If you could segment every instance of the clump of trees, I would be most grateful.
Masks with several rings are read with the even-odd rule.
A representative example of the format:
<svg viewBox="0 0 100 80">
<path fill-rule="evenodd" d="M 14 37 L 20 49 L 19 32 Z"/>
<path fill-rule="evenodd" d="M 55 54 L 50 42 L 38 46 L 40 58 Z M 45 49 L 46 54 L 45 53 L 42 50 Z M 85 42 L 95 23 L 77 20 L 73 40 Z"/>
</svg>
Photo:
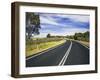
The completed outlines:
<svg viewBox="0 0 100 80">
<path fill-rule="evenodd" d="M 83 33 L 76 33 L 73 35 L 61 36 L 60 35 L 58 36 L 59 35 L 55 36 L 50 34 L 51 33 L 47 34 L 47 38 L 63 38 L 61 39 L 66 38 L 77 40 L 90 42 L 89 41 L 89 31 L 87 31 Z"/>
<path fill-rule="evenodd" d="M 89 41 L 89 31 L 88 31 L 84 33 L 75 33 L 74 38 L 76 40 Z"/>
<path fill-rule="evenodd" d="M 68 38 L 76 40 L 87 41 L 88 43 L 89 39 L 89 31 L 87 31 L 83 33 L 76 33 L 72 36 L 67 36 L 67 38 Z"/>
<path fill-rule="evenodd" d="M 31 39 L 32 36 L 40 34 L 39 30 L 41 27 L 40 28 L 40 23 L 39 14 L 31 12 L 26 12 L 26 37 L 27 39 Z"/>
<path fill-rule="evenodd" d="M 47 38 L 50 38 L 51 36 L 51 34 L 47 34 Z"/>
<path fill-rule="evenodd" d="M 46 37 L 49 38 L 65 38 L 66 36 L 55 35 L 51 35 L 49 32 Z"/>
</svg>

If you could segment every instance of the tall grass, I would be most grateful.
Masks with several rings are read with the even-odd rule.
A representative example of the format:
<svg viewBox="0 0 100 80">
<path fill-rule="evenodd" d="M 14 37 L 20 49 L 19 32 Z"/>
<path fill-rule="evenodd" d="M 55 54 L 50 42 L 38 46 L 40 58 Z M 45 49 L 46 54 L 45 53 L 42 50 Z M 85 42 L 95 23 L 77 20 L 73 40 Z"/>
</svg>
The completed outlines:
<svg viewBox="0 0 100 80">
<path fill-rule="evenodd" d="M 41 39 L 34 39 L 26 40 L 26 56 L 31 56 L 29 55 L 37 54 L 37 53 L 45 50 L 50 48 L 61 44 L 65 42 L 66 41 L 61 38 L 43 38 Z"/>
</svg>

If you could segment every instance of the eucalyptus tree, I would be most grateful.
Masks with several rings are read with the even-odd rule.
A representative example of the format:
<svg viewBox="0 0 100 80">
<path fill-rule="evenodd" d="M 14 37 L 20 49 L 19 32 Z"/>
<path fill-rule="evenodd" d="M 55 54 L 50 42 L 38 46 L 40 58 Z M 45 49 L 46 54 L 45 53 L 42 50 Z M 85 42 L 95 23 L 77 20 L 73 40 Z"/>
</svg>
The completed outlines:
<svg viewBox="0 0 100 80">
<path fill-rule="evenodd" d="M 31 39 L 31 37 L 35 37 L 33 36 L 40 34 L 39 29 L 41 28 L 40 25 L 40 21 L 39 14 L 37 13 L 30 12 L 26 12 L 26 37 L 27 39 Z"/>
</svg>

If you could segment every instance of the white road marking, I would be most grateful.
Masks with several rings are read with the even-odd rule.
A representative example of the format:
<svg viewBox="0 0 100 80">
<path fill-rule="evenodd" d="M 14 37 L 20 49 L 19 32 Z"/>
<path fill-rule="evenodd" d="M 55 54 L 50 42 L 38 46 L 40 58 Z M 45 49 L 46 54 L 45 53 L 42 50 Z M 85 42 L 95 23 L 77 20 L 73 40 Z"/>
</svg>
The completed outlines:
<svg viewBox="0 0 100 80">
<path fill-rule="evenodd" d="M 40 53 L 27 58 L 26 60 L 28 60 L 35 57 L 40 55 L 44 53 L 54 49 L 64 44 L 65 43 L 59 45 L 49 49 L 45 51 L 41 52 Z"/>
<path fill-rule="evenodd" d="M 72 40 L 68 49 L 62 59 L 59 64 L 59 66 L 63 66 L 65 63 L 65 62 L 67 59 L 72 47 Z"/>
</svg>

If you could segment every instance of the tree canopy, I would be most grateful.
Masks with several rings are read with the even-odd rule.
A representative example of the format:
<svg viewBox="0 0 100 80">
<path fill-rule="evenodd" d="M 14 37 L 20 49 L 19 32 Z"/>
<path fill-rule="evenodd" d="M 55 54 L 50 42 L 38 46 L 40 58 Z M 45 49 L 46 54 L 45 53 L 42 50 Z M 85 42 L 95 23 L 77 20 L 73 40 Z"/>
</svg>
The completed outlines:
<svg viewBox="0 0 100 80">
<path fill-rule="evenodd" d="M 75 33 L 74 35 L 74 39 L 77 40 L 89 41 L 89 31 L 82 33 Z"/>
<path fill-rule="evenodd" d="M 47 34 L 47 38 L 50 38 L 52 36 L 49 34 Z"/>
<path fill-rule="evenodd" d="M 37 35 L 40 34 L 39 30 L 41 27 L 40 28 L 40 23 L 39 14 L 38 14 L 31 12 L 26 12 L 26 31 L 27 35 L 26 35 L 29 40 L 33 35 Z"/>
</svg>

